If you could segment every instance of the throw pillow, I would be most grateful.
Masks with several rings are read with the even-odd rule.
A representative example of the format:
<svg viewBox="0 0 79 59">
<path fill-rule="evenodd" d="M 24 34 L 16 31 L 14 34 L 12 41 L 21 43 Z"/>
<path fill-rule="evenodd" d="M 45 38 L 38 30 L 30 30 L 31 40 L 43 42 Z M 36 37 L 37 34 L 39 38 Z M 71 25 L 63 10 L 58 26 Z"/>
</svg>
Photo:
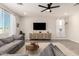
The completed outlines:
<svg viewBox="0 0 79 59">
<path fill-rule="evenodd" d="M 55 45 L 54 46 L 51 42 L 49 45 L 51 49 L 54 54 L 54 56 L 65 56 L 63 52 Z"/>
<path fill-rule="evenodd" d="M 56 56 L 65 56 L 65 55 L 56 45 L 53 49 Z"/>
<path fill-rule="evenodd" d="M 7 38 L 5 38 L 1 40 L 5 43 L 9 43 L 15 40 L 13 38 L 12 36 Z"/>
<path fill-rule="evenodd" d="M 0 47 L 4 45 L 4 44 L 1 40 L 0 43 Z"/>
<path fill-rule="evenodd" d="M 50 46 L 52 44 L 49 44 L 40 54 L 40 56 L 54 56 L 54 52 L 53 54 L 52 50 Z"/>
</svg>

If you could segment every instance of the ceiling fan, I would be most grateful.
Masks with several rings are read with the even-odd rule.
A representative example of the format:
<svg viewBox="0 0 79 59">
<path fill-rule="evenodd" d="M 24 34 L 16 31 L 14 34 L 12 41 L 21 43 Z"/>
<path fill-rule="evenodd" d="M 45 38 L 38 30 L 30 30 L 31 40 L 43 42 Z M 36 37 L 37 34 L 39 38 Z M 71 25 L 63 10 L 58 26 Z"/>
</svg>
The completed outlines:
<svg viewBox="0 0 79 59">
<path fill-rule="evenodd" d="M 79 5 L 79 3 L 75 3 L 74 6 L 75 6 Z"/>
<path fill-rule="evenodd" d="M 37 6 L 44 8 L 46 8 L 40 12 L 43 12 L 47 10 L 49 10 L 49 12 L 53 12 L 52 11 L 51 9 L 61 7 L 59 5 L 55 6 L 52 6 L 53 3 L 48 3 L 47 6 L 39 5 Z"/>
</svg>

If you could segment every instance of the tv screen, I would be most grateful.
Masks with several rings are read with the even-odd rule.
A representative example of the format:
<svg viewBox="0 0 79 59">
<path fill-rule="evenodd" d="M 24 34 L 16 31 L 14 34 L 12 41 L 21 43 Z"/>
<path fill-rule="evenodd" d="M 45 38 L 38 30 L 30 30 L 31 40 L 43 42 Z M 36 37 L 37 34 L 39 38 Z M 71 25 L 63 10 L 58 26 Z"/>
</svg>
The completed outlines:
<svg viewBox="0 0 79 59">
<path fill-rule="evenodd" d="M 33 30 L 46 30 L 46 23 L 33 23 Z"/>
</svg>

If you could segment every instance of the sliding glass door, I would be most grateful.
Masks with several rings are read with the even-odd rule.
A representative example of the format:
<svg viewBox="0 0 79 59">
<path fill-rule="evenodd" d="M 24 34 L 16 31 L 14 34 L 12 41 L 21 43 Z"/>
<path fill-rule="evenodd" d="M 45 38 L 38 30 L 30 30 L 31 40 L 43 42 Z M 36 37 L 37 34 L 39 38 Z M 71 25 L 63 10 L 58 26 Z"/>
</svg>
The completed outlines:
<svg viewBox="0 0 79 59">
<path fill-rule="evenodd" d="M 2 9 L 0 9 L 0 34 L 1 34 L 10 30 L 10 14 L 6 11 Z"/>
<path fill-rule="evenodd" d="M 4 26 L 4 31 L 9 31 L 10 29 L 10 14 L 8 12 L 4 11 L 3 10 L 3 14 Z"/>
<path fill-rule="evenodd" d="M 3 32 L 3 26 L 4 28 L 3 21 L 3 13 L 1 8 L 0 11 L 0 34 L 4 33 Z"/>
</svg>

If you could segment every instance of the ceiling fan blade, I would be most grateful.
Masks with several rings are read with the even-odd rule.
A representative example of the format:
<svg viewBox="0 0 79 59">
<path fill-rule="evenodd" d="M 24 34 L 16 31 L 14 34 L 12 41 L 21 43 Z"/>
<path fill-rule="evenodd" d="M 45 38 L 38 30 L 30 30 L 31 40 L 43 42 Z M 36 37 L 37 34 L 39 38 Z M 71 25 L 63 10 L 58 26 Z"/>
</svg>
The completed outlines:
<svg viewBox="0 0 79 59">
<path fill-rule="evenodd" d="M 40 7 L 47 8 L 47 7 L 41 5 L 37 5 Z"/>
<path fill-rule="evenodd" d="M 23 3 L 16 3 L 19 5 L 23 5 Z"/>
<path fill-rule="evenodd" d="M 43 12 L 47 10 L 47 8 L 41 11 L 42 12 Z"/>
<path fill-rule="evenodd" d="M 61 6 L 54 6 L 49 9 L 53 8 L 57 8 Z"/>
<path fill-rule="evenodd" d="M 79 3 L 75 3 L 74 6 L 75 6 L 79 5 Z"/>
</svg>

